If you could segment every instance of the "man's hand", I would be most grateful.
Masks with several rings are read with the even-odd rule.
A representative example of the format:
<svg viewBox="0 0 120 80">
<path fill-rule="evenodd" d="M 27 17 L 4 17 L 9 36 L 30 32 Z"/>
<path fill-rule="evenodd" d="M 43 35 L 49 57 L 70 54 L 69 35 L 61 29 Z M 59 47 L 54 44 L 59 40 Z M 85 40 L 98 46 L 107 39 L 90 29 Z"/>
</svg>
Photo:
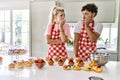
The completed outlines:
<svg viewBox="0 0 120 80">
<path fill-rule="evenodd" d="M 92 21 L 92 18 L 88 17 L 86 17 L 83 21 L 83 23 L 85 24 L 85 28 L 86 26 L 87 28 Z"/>
</svg>

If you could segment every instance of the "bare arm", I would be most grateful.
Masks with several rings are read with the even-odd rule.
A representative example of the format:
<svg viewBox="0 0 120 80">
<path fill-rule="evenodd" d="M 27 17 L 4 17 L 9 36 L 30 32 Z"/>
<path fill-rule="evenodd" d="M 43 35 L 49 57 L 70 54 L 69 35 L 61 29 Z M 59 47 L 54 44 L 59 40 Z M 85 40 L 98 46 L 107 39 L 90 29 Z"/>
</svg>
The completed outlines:
<svg viewBox="0 0 120 80">
<path fill-rule="evenodd" d="M 59 25 L 60 31 L 60 35 L 61 41 L 65 43 L 69 41 L 68 37 L 65 35 L 65 31 L 64 31 L 63 27 L 65 23 L 65 21 L 61 21 Z"/>
<path fill-rule="evenodd" d="M 90 39 L 90 40 L 94 42 L 95 41 L 99 38 L 100 34 L 96 32 L 93 32 L 90 28 L 90 27 L 86 25 L 85 28 Z"/>
<path fill-rule="evenodd" d="M 90 40 L 94 42 L 95 41 L 99 38 L 100 34 L 91 30 L 89 26 L 90 22 L 91 24 L 93 20 L 93 16 L 92 18 L 90 17 L 86 17 L 84 21 L 85 27 L 85 29 L 87 33 L 89 38 L 90 38 Z"/>
<path fill-rule="evenodd" d="M 61 41 L 65 43 L 69 41 L 68 37 L 66 36 L 64 30 L 60 30 L 60 35 Z"/>
<path fill-rule="evenodd" d="M 74 33 L 74 53 L 75 57 L 78 57 L 78 49 L 79 45 L 80 33 Z"/>
<path fill-rule="evenodd" d="M 62 43 L 61 39 L 54 39 L 56 40 L 51 39 L 51 35 L 46 35 L 47 44 L 61 44 Z"/>
</svg>

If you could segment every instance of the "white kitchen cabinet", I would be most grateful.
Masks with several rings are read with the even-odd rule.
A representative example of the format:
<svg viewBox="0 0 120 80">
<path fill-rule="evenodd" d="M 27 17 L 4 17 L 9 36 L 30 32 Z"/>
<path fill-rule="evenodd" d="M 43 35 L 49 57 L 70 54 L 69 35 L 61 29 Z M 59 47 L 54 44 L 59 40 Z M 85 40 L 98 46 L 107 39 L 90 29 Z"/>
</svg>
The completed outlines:
<svg viewBox="0 0 120 80">
<path fill-rule="evenodd" d="M 32 56 L 43 57 L 46 55 L 47 55 L 47 44 L 45 40 L 45 35 L 44 37 L 45 30 L 47 26 L 48 22 L 48 18 L 51 8 L 56 5 L 56 2 L 54 1 L 31 1 L 30 6 L 30 17 L 31 23 L 30 21 L 31 25 L 31 50 Z"/>
<path fill-rule="evenodd" d="M 102 1 L 98 0 L 96 0 L 92 1 L 94 0 L 88 1 L 86 1 L 82 0 L 84 1 L 74 2 L 76 1 L 70 2 L 60 2 L 61 6 L 61 7 L 65 8 L 66 14 L 66 18 L 68 22 L 75 22 L 82 19 L 81 9 L 83 5 L 87 4 L 88 3 L 95 3 L 98 7 L 98 13 L 96 17 L 95 18 L 96 21 L 103 22 L 114 22 L 115 20 L 115 8 L 116 8 L 115 4 L 115 0 L 100 0 Z"/>
</svg>

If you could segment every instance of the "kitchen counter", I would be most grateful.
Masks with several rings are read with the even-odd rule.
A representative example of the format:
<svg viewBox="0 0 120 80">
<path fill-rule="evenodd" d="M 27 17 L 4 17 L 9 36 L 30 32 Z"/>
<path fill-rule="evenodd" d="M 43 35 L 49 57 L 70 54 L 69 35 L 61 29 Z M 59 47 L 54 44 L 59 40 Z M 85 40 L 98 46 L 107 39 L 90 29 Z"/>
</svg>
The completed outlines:
<svg viewBox="0 0 120 80">
<path fill-rule="evenodd" d="M 105 80 L 120 80 L 120 62 L 113 61 L 109 61 L 105 66 L 101 66 L 103 67 L 103 72 L 101 73 L 96 73 L 92 71 L 88 71 L 80 70 L 81 71 L 69 70 L 67 71 L 62 69 L 64 68 L 57 65 L 59 64 L 55 63 L 54 66 L 49 66 L 46 62 L 46 64 L 42 69 L 38 69 L 33 63 L 33 66 L 29 68 L 24 67 L 23 69 L 9 69 L 7 64 L 5 65 L 3 65 L 4 63 L 1 65 L 0 66 L 0 80 L 88 80 L 88 77 L 93 76 L 101 77 Z"/>
</svg>

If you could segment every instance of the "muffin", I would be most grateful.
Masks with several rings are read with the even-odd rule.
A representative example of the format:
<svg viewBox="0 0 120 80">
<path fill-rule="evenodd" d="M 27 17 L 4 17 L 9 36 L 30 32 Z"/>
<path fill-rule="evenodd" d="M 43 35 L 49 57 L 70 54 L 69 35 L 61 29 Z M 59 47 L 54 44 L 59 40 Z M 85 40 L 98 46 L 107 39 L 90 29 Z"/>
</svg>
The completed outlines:
<svg viewBox="0 0 120 80">
<path fill-rule="evenodd" d="M 69 60 L 68 64 L 71 66 L 75 65 L 74 64 L 74 61 L 73 60 Z"/>
<path fill-rule="evenodd" d="M 23 63 L 21 62 L 17 62 L 16 66 L 18 69 L 22 69 L 23 67 Z"/>
<path fill-rule="evenodd" d="M 9 66 L 9 68 L 15 68 L 15 64 L 14 63 L 10 63 Z"/>
<path fill-rule="evenodd" d="M 63 66 L 64 62 L 61 58 L 58 62 L 59 67 L 60 66 Z"/>
<path fill-rule="evenodd" d="M 48 63 L 50 66 L 54 65 L 54 62 L 51 57 L 48 61 Z"/>
<path fill-rule="evenodd" d="M 80 67 L 83 67 L 84 65 L 84 64 L 83 60 L 79 60 L 81 61 L 76 64 Z"/>
</svg>

